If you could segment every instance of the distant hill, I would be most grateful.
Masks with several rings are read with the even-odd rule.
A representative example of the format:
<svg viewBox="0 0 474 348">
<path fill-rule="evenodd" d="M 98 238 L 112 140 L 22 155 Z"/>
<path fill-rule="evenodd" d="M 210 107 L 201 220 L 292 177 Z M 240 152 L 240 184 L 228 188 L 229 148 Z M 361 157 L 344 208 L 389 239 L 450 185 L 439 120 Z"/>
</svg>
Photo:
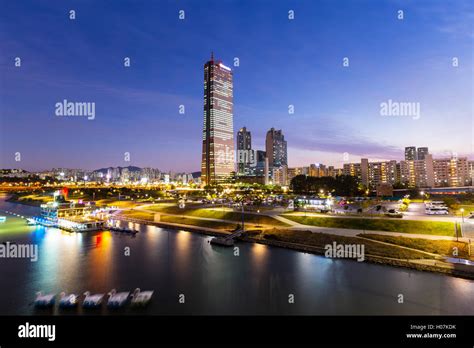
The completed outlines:
<svg viewBox="0 0 474 348">
<path fill-rule="evenodd" d="M 108 169 L 119 168 L 121 172 L 123 170 L 121 169 L 127 168 L 131 172 L 137 172 L 141 171 L 141 168 L 139 167 L 133 166 L 130 166 L 126 167 L 111 167 L 103 168 L 95 170 L 95 172 L 100 172 L 104 174 L 107 174 Z"/>
</svg>

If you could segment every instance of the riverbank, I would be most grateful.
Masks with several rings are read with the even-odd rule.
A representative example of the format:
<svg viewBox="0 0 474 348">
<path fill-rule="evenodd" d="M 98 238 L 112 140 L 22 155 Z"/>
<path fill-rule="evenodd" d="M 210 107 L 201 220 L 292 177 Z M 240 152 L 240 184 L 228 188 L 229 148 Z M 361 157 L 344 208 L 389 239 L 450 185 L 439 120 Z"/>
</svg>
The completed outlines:
<svg viewBox="0 0 474 348">
<path fill-rule="evenodd" d="M 352 237 L 348 237 L 324 233 L 313 232 L 306 230 L 293 230 L 277 227 L 262 226 L 250 224 L 246 224 L 247 234 L 237 239 L 245 242 L 262 244 L 320 255 L 324 255 L 326 245 L 335 242 L 339 244 L 363 244 L 365 248 L 365 261 L 373 263 L 446 274 L 469 279 L 474 279 L 474 267 L 460 264 L 444 262 L 444 256 L 451 256 L 446 254 L 452 244 L 460 249 L 459 257 L 466 258 L 467 251 L 461 245 L 445 242 L 439 242 L 385 236 L 380 234 L 376 235 L 363 235 Z M 186 230 L 191 232 L 213 236 L 226 236 L 239 227 L 239 223 L 232 223 L 202 220 L 197 217 L 178 217 L 171 215 L 161 215 L 161 221 L 154 221 L 154 214 L 132 209 L 133 217 L 120 215 L 120 220 L 178 230 Z M 434 243 L 443 244 L 447 245 L 435 245 Z M 17 201 L 10 202 L 24 204 Z"/>
<path fill-rule="evenodd" d="M 334 243 L 341 244 L 364 244 L 366 249 L 364 261 L 378 264 L 438 273 L 469 279 L 474 279 L 474 267 L 466 265 L 443 262 L 444 256 L 394 245 L 387 246 L 388 243 L 373 241 L 360 237 L 349 237 L 305 231 L 275 229 L 251 229 L 243 236 L 236 239 L 238 240 L 251 243 L 257 243 L 325 256 L 325 245 Z M 213 236 L 224 236 L 232 233 L 232 229 L 219 229 L 160 221 L 160 222 L 123 217 L 120 220 L 186 231 Z M 297 243 L 304 234 L 313 239 L 313 244 Z M 358 261 L 351 259 L 345 259 L 354 262 Z"/>
<path fill-rule="evenodd" d="M 455 237 L 455 229 L 454 224 L 450 222 L 434 221 L 400 220 L 359 218 L 345 217 L 325 217 L 315 216 L 295 215 L 295 213 L 288 213 L 281 215 L 285 218 L 301 224 L 310 226 L 361 230 L 366 231 L 370 231 L 374 230 L 378 231 L 397 232 L 409 234 L 422 234 Z"/>
</svg>

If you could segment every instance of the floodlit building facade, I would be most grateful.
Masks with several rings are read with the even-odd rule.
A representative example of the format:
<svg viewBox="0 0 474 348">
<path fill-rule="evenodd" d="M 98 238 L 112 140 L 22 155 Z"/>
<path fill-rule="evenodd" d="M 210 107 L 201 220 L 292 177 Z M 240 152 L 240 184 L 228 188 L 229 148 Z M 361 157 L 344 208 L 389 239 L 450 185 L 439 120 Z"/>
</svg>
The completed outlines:
<svg viewBox="0 0 474 348">
<path fill-rule="evenodd" d="M 210 185 L 228 180 L 235 170 L 235 164 L 233 126 L 233 77 L 232 70 L 220 61 L 214 59 L 213 54 L 210 59 L 204 66 L 204 117 L 202 143 L 201 181 L 205 185 Z"/>
</svg>

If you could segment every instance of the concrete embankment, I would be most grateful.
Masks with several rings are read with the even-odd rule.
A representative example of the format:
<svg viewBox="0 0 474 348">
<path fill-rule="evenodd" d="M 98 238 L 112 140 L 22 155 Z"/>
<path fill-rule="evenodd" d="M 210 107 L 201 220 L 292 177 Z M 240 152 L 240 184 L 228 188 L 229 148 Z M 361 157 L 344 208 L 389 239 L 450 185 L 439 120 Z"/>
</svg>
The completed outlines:
<svg viewBox="0 0 474 348">
<path fill-rule="evenodd" d="M 423 271 L 441 273 L 468 279 L 474 279 L 474 267 L 465 265 L 455 264 L 444 262 L 439 259 L 405 260 L 366 254 L 364 259 L 368 262 Z M 246 242 L 257 243 L 276 247 L 285 248 L 297 251 L 310 253 L 324 256 L 325 248 L 323 247 L 288 242 L 284 241 L 270 240 L 255 236 L 247 236 L 238 237 L 237 240 Z M 164 222 L 155 222 L 124 217 L 120 217 L 121 220 L 160 227 L 166 228 L 170 228 L 178 230 L 185 230 L 197 233 L 214 236 L 225 236 L 233 232 L 203 227 L 180 224 Z M 357 260 L 347 259 L 345 260 L 356 262 Z"/>
</svg>

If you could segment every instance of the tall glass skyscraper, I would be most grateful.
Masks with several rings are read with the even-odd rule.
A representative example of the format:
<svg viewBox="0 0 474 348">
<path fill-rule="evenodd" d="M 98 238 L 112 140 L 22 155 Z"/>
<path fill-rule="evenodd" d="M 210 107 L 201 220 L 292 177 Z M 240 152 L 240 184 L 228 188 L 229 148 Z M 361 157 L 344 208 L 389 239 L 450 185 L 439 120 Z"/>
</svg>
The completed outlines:
<svg viewBox="0 0 474 348">
<path fill-rule="evenodd" d="M 276 130 L 272 128 L 267 132 L 266 139 L 266 156 L 268 157 L 269 165 L 270 169 L 279 168 L 288 165 L 287 147 L 287 143 L 284 138 L 282 130 Z"/>
<path fill-rule="evenodd" d="M 254 156 L 252 149 L 251 142 L 251 132 L 246 129 L 248 128 L 244 127 L 237 132 L 237 164 L 238 174 L 243 175 L 248 175 L 251 163 L 253 163 L 255 159 L 253 158 Z"/>
<path fill-rule="evenodd" d="M 411 146 L 409 147 L 405 147 L 405 160 L 408 161 L 416 160 L 417 158 L 416 148 L 415 146 Z"/>
<path fill-rule="evenodd" d="M 222 182 L 229 178 L 231 174 L 235 169 L 233 126 L 233 75 L 231 69 L 223 64 L 222 62 L 214 59 L 213 54 L 210 59 L 204 66 L 204 114 L 201 177 L 202 182 L 206 185 Z"/>
<path fill-rule="evenodd" d="M 428 147 L 419 147 L 417 150 L 417 159 L 420 160 L 424 160 L 427 154 L 428 156 L 429 152 L 429 151 Z"/>
</svg>

